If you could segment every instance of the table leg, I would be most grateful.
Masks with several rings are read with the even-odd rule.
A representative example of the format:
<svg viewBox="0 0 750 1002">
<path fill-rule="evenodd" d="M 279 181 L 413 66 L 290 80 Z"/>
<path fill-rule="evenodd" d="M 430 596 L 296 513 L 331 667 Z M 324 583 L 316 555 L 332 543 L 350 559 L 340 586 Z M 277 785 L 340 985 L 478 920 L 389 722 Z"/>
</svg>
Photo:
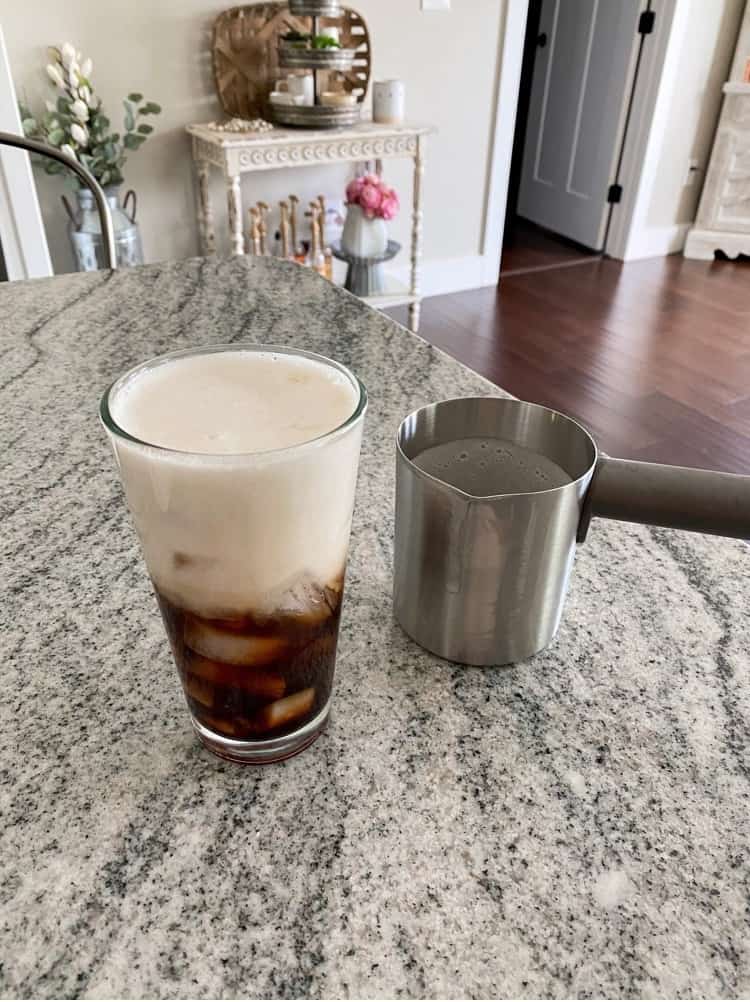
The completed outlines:
<svg viewBox="0 0 750 1002">
<path fill-rule="evenodd" d="M 244 239 L 242 227 L 242 206 L 240 182 L 240 174 L 227 175 L 227 192 L 230 235 L 232 244 L 232 254 L 241 255 L 245 254 L 244 245 Z"/>
<path fill-rule="evenodd" d="M 424 150 L 425 136 L 418 136 L 414 160 L 413 204 L 412 225 L 411 262 L 411 275 L 410 294 L 416 297 L 420 296 L 420 263 L 422 251 L 423 223 L 422 200 L 422 192 L 424 169 Z M 416 333 L 419 328 L 421 305 L 419 298 L 409 306 L 409 325 L 411 330 Z"/>
<path fill-rule="evenodd" d="M 198 217 L 202 254 L 207 255 L 215 253 L 215 238 L 213 214 L 210 193 L 210 166 L 208 162 L 202 160 L 197 162 L 197 169 L 199 189 L 199 198 Z"/>
</svg>

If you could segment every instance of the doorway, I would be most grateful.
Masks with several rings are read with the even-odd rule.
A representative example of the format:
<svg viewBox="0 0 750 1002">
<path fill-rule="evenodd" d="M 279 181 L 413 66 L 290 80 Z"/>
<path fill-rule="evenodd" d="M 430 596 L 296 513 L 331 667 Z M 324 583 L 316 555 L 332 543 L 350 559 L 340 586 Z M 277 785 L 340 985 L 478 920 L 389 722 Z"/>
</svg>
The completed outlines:
<svg viewBox="0 0 750 1002">
<path fill-rule="evenodd" d="M 622 193 L 620 178 L 624 146 L 633 107 L 645 40 L 653 29 L 654 17 L 649 0 L 528 0 L 513 146 L 510 165 L 500 274 L 504 275 L 589 262 L 606 253 L 611 214 Z"/>
</svg>

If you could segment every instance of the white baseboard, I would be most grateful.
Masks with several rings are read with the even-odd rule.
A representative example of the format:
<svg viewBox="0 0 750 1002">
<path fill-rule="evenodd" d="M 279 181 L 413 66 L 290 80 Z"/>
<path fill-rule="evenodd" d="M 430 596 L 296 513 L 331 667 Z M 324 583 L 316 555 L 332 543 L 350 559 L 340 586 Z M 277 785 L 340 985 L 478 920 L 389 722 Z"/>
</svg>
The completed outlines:
<svg viewBox="0 0 750 1002">
<path fill-rule="evenodd" d="M 480 255 L 469 255 L 464 257 L 452 258 L 426 259 L 422 262 L 420 280 L 421 294 L 426 297 L 453 293 L 477 288 L 494 283 L 486 280 L 484 256 Z M 405 261 L 399 265 L 387 267 L 387 272 L 408 286 L 410 274 L 409 263 Z"/>
<path fill-rule="evenodd" d="M 688 232 L 691 227 L 690 222 L 663 227 L 648 227 L 642 230 L 628 241 L 623 255 L 616 254 L 611 255 L 624 261 L 629 261 L 647 258 L 664 256 L 681 251 L 684 247 Z"/>
<path fill-rule="evenodd" d="M 750 255 L 750 232 L 741 233 L 728 231 L 718 231 L 693 228 L 689 231 L 683 254 L 687 258 L 702 260 L 714 260 L 715 251 L 721 251 L 731 259 L 735 259 L 738 254 Z"/>
</svg>

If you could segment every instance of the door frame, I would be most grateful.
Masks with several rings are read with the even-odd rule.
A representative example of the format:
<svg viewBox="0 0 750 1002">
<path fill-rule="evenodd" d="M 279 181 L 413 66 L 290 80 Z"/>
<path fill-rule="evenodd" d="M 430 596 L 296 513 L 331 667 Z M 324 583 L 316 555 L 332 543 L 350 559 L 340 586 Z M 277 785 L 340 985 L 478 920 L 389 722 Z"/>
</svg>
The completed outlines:
<svg viewBox="0 0 750 1002">
<path fill-rule="evenodd" d="M 664 145 L 672 95 L 680 77 L 683 41 L 689 24 L 689 4 L 671 0 L 651 0 L 651 6 L 656 14 L 655 30 L 650 41 L 644 48 L 639 76 L 634 93 L 633 110 L 624 147 L 621 167 L 622 201 L 614 207 L 605 251 L 608 256 L 625 261 L 654 256 L 665 256 L 677 249 L 670 242 L 671 236 L 659 247 L 651 235 L 646 233 L 646 217 Z"/>
<path fill-rule="evenodd" d="M 0 242 L 6 271 L 9 280 L 49 276 L 53 273 L 46 236 L 29 157 L 25 151 L 8 147 L 0 147 Z M 16 95 L 1 26 L 0 27 L 0 130 L 23 136 Z"/>
<path fill-rule="evenodd" d="M 644 48 L 633 97 L 633 106 L 624 146 L 619 181 L 623 189 L 622 201 L 614 206 L 605 251 L 608 256 L 626 260 L 638 256 L 639 234 L 642 228 L 663 144 L 664 128 L 673 87 L 679 79 L 679 52 L 688 21 L 687 4 L 679 4 L 677 0 L 651 0 L 651 8 L 656 14 L 655 31 Z M 529 0 L 506 0 L 496 93 L 495 113 L 483 239 L 483 284 L 492 285 L 499 283 L 509 179 Z"/>
</svg>

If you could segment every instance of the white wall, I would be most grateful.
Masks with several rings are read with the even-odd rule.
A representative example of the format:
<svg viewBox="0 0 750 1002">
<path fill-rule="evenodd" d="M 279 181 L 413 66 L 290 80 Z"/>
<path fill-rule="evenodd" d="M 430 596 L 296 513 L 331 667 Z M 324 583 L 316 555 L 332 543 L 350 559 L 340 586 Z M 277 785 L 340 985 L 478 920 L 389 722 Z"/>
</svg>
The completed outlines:
<svg viewBox="0 0 750 1002">
<path fill-rule="evenodd" d="M 211 74 L 209 51 L 211 24 L 228 0 L 164 0 L 123 4 L 108 0 L 34 0 L 33 9 L 20 2 L 4 5 L 1 17 L 17 92 L 34 107 L 51 94 L 44 73 L 47 45 L 69 40 L 94 60 L 93 81 L 116 122 L 124 95 L 136 89 L 163 106 L 163 114 L 153 122 L 157 131 L 126 165 L 126 184 L 137 189 L 146 260 L 186 257 L 198 252 L 193 180 L 185 124 L 220 117 Z M 400 77 L 406 81 L 409 119 L 436 124 L 439 132 L 430 143 L 425 178 L 425 221 L 426 291 L 479 257 L 486 192 L 486 172 L 493 117 L 497 57 L 504 0 L 455 0 L 449 12 L 420 12 L 418 0 L 357 0 L 356 7 L 368 19 L 373 45 L 375 78 Z M 350 171 L 344 167 L 257 175 L 243 179 L 244 199 L 274 202 L 294 191 L 307 201 L 321 192 L 331 196 L 341 191 Z M 73 266 L 65 235 L 60 193 L 66 190 L 61 180 L 38 175 L 41 202 L 56 271 L 71 270 Z M 394 237 L 407 244 L 411 178 L 406 163 L 395 161 L 386 170 L 407 203 L 400 219 L 394 225 Z M 214 192 L 222 215 L 226 201 L 217 176 Z"/>
<path fill-rule="evenodd" d="M 742 82 L 744 78 L 747 63 L 750 59 L 750 6 L 746 6 L 745 13 L 739 32 L 735 54 L 731 68 L 730 79 L 735 82 Z"/>
</svg>

